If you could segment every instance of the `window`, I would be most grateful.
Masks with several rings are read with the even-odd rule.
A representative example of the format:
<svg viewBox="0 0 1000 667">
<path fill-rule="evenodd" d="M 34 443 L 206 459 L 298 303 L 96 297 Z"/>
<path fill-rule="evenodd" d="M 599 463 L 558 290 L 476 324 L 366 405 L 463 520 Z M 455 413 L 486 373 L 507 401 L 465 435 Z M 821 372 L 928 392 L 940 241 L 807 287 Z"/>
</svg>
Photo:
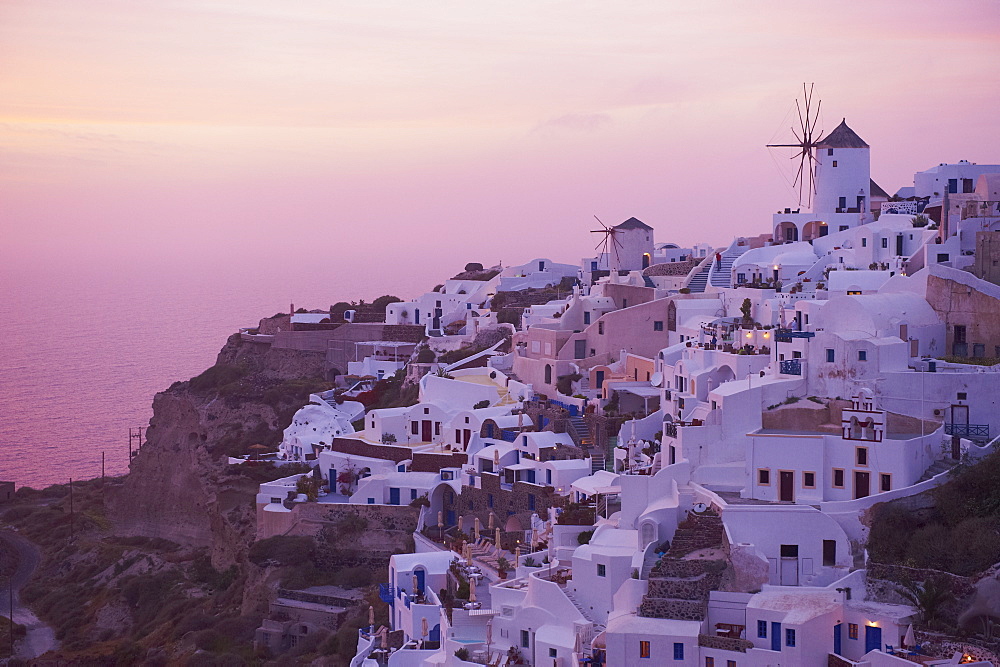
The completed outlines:
<svg viewBox="0 0 1000 667">
<path fill-rule="evenodd" d="M 788 647 L 796 647 L 796 631 L 793 629 L 786 629 L 785 634 L 785 645 Z"/>
<path fill-rule="evenodd" d="M 891 474 L 886 473 L 882 473 L 880 476 L 880 488 L 881 492 L 886 492 L 891 491 Z"/>
<path fill-rule="evenodd" d="M 663 321 L 654 321 L 653 326 L 654 331 L 662 332 L 664 330 Z"/>
<path fill-rule="evenodd" d="M 606 565 L 604 564 L 597 564 L 597 576 L 602 577 L 606 577 Z"/>
<path fill-rule="evenodd" d="M 534 494 L 528 494 L 528 502 L 529 510 L 533 512 L 536 508 L 536 500 Z"/>
<path fill-rule="evenodd" d="M 763 620 L 757 620 L 757 634 L 758 638 L 767 638 L 767 622 Z"/>
<path fill-rule="evenodd" d="M 868 452 L 867 448 L 861 447 L 856 447 L 856 464 L 860 466 L 868 466 Z"/>
<path fill-rule="evenodd" d="M 858 624 L 852 623 L 848 623 L 848 637 L 853 640 L 857 640 L 859 635 L 858 628 Z"/>
<path fill-rule="evenodd" d="M 371 497 L 367 498 L 367 504 L 375 504 L 375 498 Z"/>
<path fill-rule="evenodd" d="M 937 253 L 937 260 L 936 260 L 938 263 L 947 262 L 949 261 L 949 254 L 947 253 Z"/>
<path fill-rule="evenodd" d="M 604 322 L 599 320 L 598 325 L 598 334 L 600 335 L 604 335 Z"/>
<path fill-rule="evenodd" d="M 882 238 L 881 241 L 881 247 L 883 248 L 887 248 L 888 246 L 888 239 L 886 238 Z"/>
<path fill-rule="evenodd" d="M 623 303 L 622 307 L 625 308 L 629 307 L 628 306 L 628 302 L 627 299 L 623 299 Z"/>
<path fill-rule="evenodd" d="M 737 664 L 735 660 L 727 660 L 727 667 L 737 667 Z"/>
<path fill-rule="evenodd" d="M 493 507 L 494 509 L 494 499 L 493 494 L 488 494 L 487 501 L 488 507 L 492 509 Z"/>
<path fill-rule="evenodd" d="M 956 396 L 959 401 L 967 400 L 967 392 L 957 392 Z"/>
<path fill-rule="evenodd" d="M 758 485 L 770 485 L 770 473 L 769 469 L 758 469 Z"/>
<path fill-rule="evenodd" d="M 271 497 L 270 499 L 270 503 L 276 504 L 280 504 L 282 503 L 282 499 L 278 497 Z"/>
<path fill-rule="evenodd" d="M 706 657 L 705 660 L 705 667 L 715 667 L 715 662 L 713 657 Z"/>
<path fill-rule="evenodd" d="M 859 350 L 858 353 L 858 360 L 861 361 L 867 361 L 867 351 L 865 350 Z"/>
<path fill-rule="evenodd" d="M 411 433 L 416 436 L 419 432 L 419 425 L 417 421 L 413 421 L 412 423 L 411 421 Z"/>
<path fill-rule="evenodd" d="M 835 349 L 826 349 L 826 361 L 829 363 L 834 363 L 835 359 Z"/>
<path fill-rule="evenodd" d="M 673 645 L 673 654 L 674 660 L 684 660 L 684 644 L 676 641 Z"/>
<path fill-rule="evenodd" d="M 836 566 L 836 540 L 823 540 L 822 555 L 823 553 L 823 566 Z"/>
<path fill-rule="evenodd" d="M 802 352 L 800 351 L 793 351 L 792 355 L 793 359 L 801 359 L 802 357 Z"/>
<path fill-rule="evenodd" d="M 803 472 L 803 488 L 815 488 L 815 472 Z"/>
<path fill-rule="evenodd" d="M 417 490 L 415 489 L 411 489 L 410 492 L 410 499 L 412 500 L 416 500 L 417 498 Z"/>
<path fill-rule="evenodd" d="M 650 642 L 645 640 L 640 640 L 639 645 L 639 658 L 651 658 Z"/>
<path fill-rule="evenodd" d="M 833 162 L 832 160 L 832 167 L 835 168 L 838 166 L 838 161 L 834 160 Z"/>
<path fill-rule="evenodd" d="M 524 648 L 529 648 L 530 644 L 530 633 L 526 630 L 521 630 L 521 646 Z"/>
<path fill-rule="evenodd" d="M 556 648 L 549 648 L 548 652 L 550 658 L 557 658 L 558 653 Z"/>
<path fill-rule="evenodd" d="M 834 149 L 828 147 L 827 152 L 828 150 L 827 154 L 828 156 L 832 156 L 834 153 Z"/>
<path fill-rule="evenodd" d="M 954 325 L 954 343 L 967 343 L 966 334 L 966 326 L 962 325 Z"/>
<path fill-rule="evenodd" d="M 844 488 L 845 482 L 845 471 L 842 469 L 833 469 L 833 479 L 832 486 L 835 488 Z"/>
<path fill-rule="evenodd" d="M 583 321 L 585 325 L 587 325 L 591 324 L 591 312 L 587 311 L 585 311 Z"/>
<path fill-rule="evenodd" d="M 867 238 L 865 237 L 864 236 L 861 240 L 861 246 L 863 247 L 867 247 Z"/>
</svg>

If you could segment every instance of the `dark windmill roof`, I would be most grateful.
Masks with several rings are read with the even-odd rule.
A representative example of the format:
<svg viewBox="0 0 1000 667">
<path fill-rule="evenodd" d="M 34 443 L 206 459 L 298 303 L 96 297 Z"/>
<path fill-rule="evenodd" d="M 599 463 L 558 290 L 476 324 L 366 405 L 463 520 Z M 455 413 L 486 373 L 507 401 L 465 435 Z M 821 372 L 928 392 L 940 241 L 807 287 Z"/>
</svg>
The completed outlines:
<svg viewBox="0 0 1000 667">
<path fill-rule="evenodd" d="M 870 196 L 874 198 L 875 197 L 883 197 L 887 199 L 890 197 L 874 180 L 870 179 Z"/>
<path fill-rule="evenodd" d="M 828 148 L 870 148 L 868 144 L 862 139 L 850 128 L 846 124 L 846 118 L 836 128 L 817 143 L 817 147 Z"/>
<path fill-rule="evenodd" d="M 614 229 L 624 230 L 639 229 L 652 230 L 653 228 L 634 217 L 630 217 L 629 219 L 614 227 Z"/>
</svg>

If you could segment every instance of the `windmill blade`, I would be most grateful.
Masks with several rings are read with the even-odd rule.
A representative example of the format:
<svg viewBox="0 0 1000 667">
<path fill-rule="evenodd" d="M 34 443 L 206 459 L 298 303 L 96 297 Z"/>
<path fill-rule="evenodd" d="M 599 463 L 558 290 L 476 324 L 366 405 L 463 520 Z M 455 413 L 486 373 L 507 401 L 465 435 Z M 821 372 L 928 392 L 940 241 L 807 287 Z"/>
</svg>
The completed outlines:
<svg viewBox="0 0 1000 667">
<path fill-rule="evenodd" d="M 610 230 L 611 228 L 600 220 L 600 218 L 595 214 L 593 217 L 599 222 L 605 230 Z"/>
</svg>

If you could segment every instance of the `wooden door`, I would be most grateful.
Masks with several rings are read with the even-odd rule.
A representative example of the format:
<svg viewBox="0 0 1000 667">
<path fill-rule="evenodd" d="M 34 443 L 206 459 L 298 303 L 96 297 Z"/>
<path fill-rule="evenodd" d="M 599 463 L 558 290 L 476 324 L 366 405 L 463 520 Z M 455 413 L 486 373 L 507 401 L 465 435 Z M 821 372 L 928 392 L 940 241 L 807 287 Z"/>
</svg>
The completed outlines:
<svg viewBox="0 0 1000 667">
<path fill-rule="evenodd" d="M 779 500 L 783 501 L 792 502 L 794 501 L 794 471 L 779 471 Z"/>
<path fill-rule="evenodd" d="M 423 420 L 421 424 L 422 428 L 421 439 L 425 442 L 430 442 L 432 439 L 432 422 L 429 420 Z"/>
<path fill-rule="evenodd" d="M 870 495 L 870 473 L 865 471 L 854 471 L 854 498 L 857 499 L 866 497 Z"/>
</svg>

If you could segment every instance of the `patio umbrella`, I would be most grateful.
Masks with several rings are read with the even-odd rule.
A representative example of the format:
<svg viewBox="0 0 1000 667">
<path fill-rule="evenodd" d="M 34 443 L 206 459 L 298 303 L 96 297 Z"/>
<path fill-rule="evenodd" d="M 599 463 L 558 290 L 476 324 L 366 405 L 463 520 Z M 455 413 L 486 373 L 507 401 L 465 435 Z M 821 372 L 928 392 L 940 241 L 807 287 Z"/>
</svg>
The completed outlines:
<svg viewBox="0 0 1000 667">
<path fill-rule="evenodd" d="M 492 641 L 492 622 L 488 622 L 486 625 L 486 641 L 488 648 Z"/>
<path fill-rule="evenodd" d="M 537 529 L 533 527 L 531 538 L 531 546 L 534 547 L 538 544 L 539 540 L 539 534 Z"/>
<path fill-rule="evenodd" d="M 412 580 L 414 595 L 418 595 L 419 594 L 418 583 L 418 579 L 416 574 L 412 574 Z"/>
<path fill-rule="evenodd" d="M 472 548 L 470 543 L 465 543 L 463 550 L 463 555 L 467 563 L 470 565 L 472 564 Z"/>
<path fill-rule="evenodd" d="M 494 472 L 499 472 L 500 459 L 499 450 L 495 448 L 493 454 L 494 468 Z"/>
<path fill-rule="evenodd" d="M 470 579 L 469 602 L 476 602 L 476 584 L 474 579 Z"/>
<path fill-rule="evenodd" d="M 476 517 L 474 523 L 474 535 L 476 540 L 478 541 L 480 536 L 480 521 L 478 517 Z"/>
<path fill-rule="evenodd" d="M 520 546 L 517 546 L 515 550 L 515 562 L 514 560 L 515 567 L 519 564 L 521 555 L 521 551 Z"/>
<path fill-rule="evenodd" d="M 421 635 L 422 639 L 428 636 L 429 633 L 428 628 L 428 622 L 425 616 L 421 621 Z"/>
<path fill-rule="evenodd" d="M 913 647 L 916 643 L 914 629 L 912 623 L 908 627 L 904 637 L 903 642 L 906 647 Z"/>
<path fill-rule="evenodd" d="M 582 640 L 580 632 L 576 630 L 575 635 L 574 646 L 573 650 L 577 655 L 582 654 Z"/>
<path fill-rule="evenodd" d="M 501 532 L 498 526 L 495 530 L 495 544 L 499 549 L 500 547 L 500 538 Z"/>
<path fill-rule="evenodd" d="M 438 514 L 438 526 L 439 528 L 443 528 L 444 523 L 443 516 L 443 511 L 439 511 Z"/>
<path fill-rule="evenodd" d="M 372 632 L 374 629 L 374 607 L 370 605 L 368 611 L 369 611 L 368 615 L 369 623 L 368 623 L 370 628 L 369 632 Z"/>
<path fill-rule="evenodd" d="M 492 511 L 489 516 L 489 520 L 488 527 L 491 530 L 495 529 L 494 528 L 495 520 L 495 515 Z"/>
<path fill-rule="evenodd" d="M 384 649 L 388 649 L 388 638 L 387 636 L 388 630 L 384 625 L 380 630 L 381 647 Z"/>
<path fill-rule="evenodd" d="M 458 518 L 457 523 L 457 527 L 459 532 L 462 532 L 463 528 L 463 517 L 460 515 Z"/>
</svg>

